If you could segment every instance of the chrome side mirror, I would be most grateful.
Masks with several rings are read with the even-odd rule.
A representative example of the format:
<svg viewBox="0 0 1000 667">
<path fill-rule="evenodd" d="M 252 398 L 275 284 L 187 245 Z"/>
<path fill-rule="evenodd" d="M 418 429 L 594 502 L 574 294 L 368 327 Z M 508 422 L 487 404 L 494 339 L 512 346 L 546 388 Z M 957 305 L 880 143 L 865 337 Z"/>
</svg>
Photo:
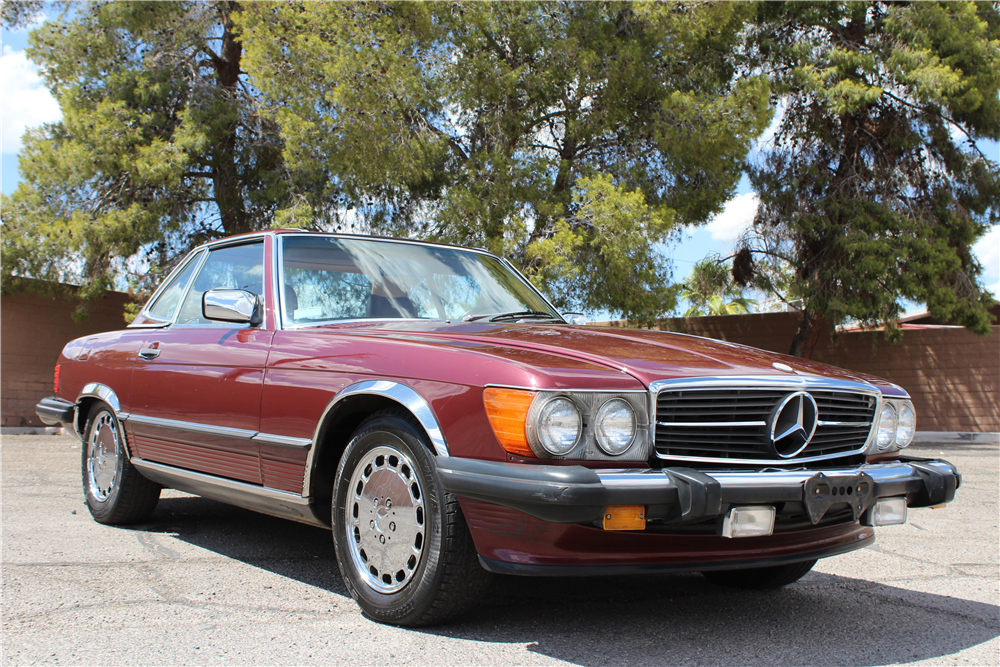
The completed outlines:
<svg viewBox="0 0 1000 667">
<path fill-rule="evenodd" d="M 202 306 L 203 315 L 205 319 L 247 324 L 254 326 L 260 325 L 262 321 L 260 302 L 258 296 L 250 291 L 237 289 L 212 289 L 203 293 Z"/>
<path fill-rule="evenodd" d="M 564 313 L 563 317 L 569 324 L 574 325 L 587 325 L 587 320 L 584 314 L 578 313 Z"/>
</svg>

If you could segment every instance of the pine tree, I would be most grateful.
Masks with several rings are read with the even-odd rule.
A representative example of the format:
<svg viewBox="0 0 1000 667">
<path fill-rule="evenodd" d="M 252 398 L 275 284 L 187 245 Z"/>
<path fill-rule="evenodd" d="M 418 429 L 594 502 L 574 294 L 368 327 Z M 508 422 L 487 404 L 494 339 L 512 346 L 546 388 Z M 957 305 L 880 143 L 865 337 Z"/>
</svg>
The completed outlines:
<svg viewBox="0 0 1000 667">
<path fill-rule="evenodd" d="M 936 318 L 961 324 L 982 335 L 989 332 L 992 298 L 979 282 L 982 270 L 970 248 L 1000 217 L 1000 172 L 995 156 L 984 156 L 976 147 L 976 139 L 1000 139 L 1000 16 L 996 3 L 946 2 L 886 3 L 880 2 L 762 3 L 749 39 L 755 48 L 756 68 L 769 73 L 773 94 L 786 105 L 774 143 L 765 147 L 750 174 L 761 203 L 755 222 L 756 239 L 746 243 L 737 277 L 745 283 L 768 284 L 764 261 L 746 262 L 748 252 L 791 261 L 804 306 L 803 321 L 792 343 L 791 354 L 805 357 L 829 327 L 851 319 L 868 326 L 884 326 L 891 339 L 900 335 L 896 322 L 904 299 L 925 303 Z"/>
<path fill-rule="evenodd" d="M 286 135 L 284 158 L 292 170 L 326 171 L 337 190 L 340 219 L 363 221 L 369 230 L 486 247 L 515 261 L 563 307 L 617 311 L 634 320 L 648 320 L 674 307 L 677 292 L 669 287 L 669 264 L 659 248 L 682 225 L 702 223 L 730 197 L 740 176 L 749 144 L 771 119 L 763 76 L 734 77 L 733 57 L 752 5 L 721 3 L 539 2 L 357 3 L 253 3 L 240 17 L 246 65 Z"/>
</svg>

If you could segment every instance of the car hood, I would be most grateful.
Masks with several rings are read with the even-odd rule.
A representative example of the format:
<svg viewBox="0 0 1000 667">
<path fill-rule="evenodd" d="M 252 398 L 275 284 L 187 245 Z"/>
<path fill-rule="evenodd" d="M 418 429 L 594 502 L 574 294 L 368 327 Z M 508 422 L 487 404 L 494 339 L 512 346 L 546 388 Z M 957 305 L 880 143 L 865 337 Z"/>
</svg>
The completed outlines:
<svg viewBox="0 0 1000 667">
<path fill-rule="evenodd" d="M 409 321 L 357 322 L 323 327 L 324 330 L 430 343 L 439 346 L 453 344 L 467 350 L 479 346 L 488 349 L 490 354 L 504 356 L 504 350 L 523 364 L 526 351 L 546 356 L 555 355 L 619 371 L 632 376 L 647 386 L 656 380 L 697 377 L 730 377 L 763 376 L 793 378 L 820 377 L 840 379 L 874 385 L 884 390 L 898 388 L 884 380 L 808 360 L 773 353 L 737 344 L 670 332 L 587 326 L 528 324 L 495 324 L 471 322 Z"/>
</svg>

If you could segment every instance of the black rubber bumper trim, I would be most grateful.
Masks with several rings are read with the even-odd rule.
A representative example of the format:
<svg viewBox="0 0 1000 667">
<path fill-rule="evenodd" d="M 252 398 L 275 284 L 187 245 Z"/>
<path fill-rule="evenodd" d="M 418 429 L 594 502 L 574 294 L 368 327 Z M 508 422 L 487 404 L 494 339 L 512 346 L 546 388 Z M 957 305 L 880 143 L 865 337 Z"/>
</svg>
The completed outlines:
<svg viewBox="0 0 1000 667">
<path fill-rule="evenodd" d="M 961 484 L 961 476 L 956 467 L 946 461 L 900 456 L 901 460 L 917 472 L 922 479 L 923 485 L 913 485 L 917 487 L 907 495 L 907 506 L 918 508 L 939 505 L 950 502 L 954 499 L 956 490 Z M 947 471 L 939 469 L 942 463 L 950 469 Z"/>
<path fill-rule="evenodd" d="M 609 576 L 639 574 L 659 574 L 741 569 L 775 566 L 835 556 L 865 547 L 873 543 L 875 539 L 874 531 L 870 531 L 868 537 L 852 542 L 822 549 L 802 552 L 790 555 L 720 561 L 703 562 L 621 565 L 543 565 L 516 563 L 487 558 L 479 557 L 480 562 L 485 569 L 491 572 L 501 574 L 529 576 Z"/>
<path fill-rule="evenodd" d="M 445 490 L 456 495 L 487 501 L 521 511 L 544 521 L 559 523 L 588 523 L 599 519 L 608 505 L 630 504 L 634 505 L 663 504 L 676 504 L 678 500 L 678 489 L 671 479 L 664 475 L 663 483 L 655 488 L 637 489 L 620 489 L 606 487 L 593 470 L 580 466 L 554 466 L 505 463 L 453 457 L 437 459 L 437 472 Z"/>
<path fill-rule="evenodd" d="M 72 425 L 75 412 L 76 404 L 57 397 L 48 397 L 41 400 L 36 406 L 36 413 L 43 423 L 50 425 L 63 424 Z"/>
<path fill-rule="evenodd" d="M 709 519 L 722 515 L 724 506 L 747 504 L 774 504 L 782 502 L 804 502 L 804 484 L 768 483 L 766 473 L 760 473 L 761 483 L 727 485 L 704 473 L 688 468 L 671 468 L 643 471 L 657 477 L 656 483 L 638 486 L 606 485 L 594 470 L 581 466 L 530 465 L 452 457 L 437 459 L 438 475 L 445 490 L 456 495 L 497 504 L 520 511 L 541 520 L 556 523 L 591 523 L 600 519 L 608 505 L 652 505 L 677 507 L 675 515 L 682 524 Z M 883 479 L 862 476 L 874 484 L 874 493 L 867 493 L 858 511 L 863 511 L 879 498 L 906 496 L 909 507 L 924 507 L 952 501 L 961 479 L 953 465 L 943 461 L 909 459 L 902 462 L 911 468 L 909 474 Z M 831 503 L 819 499 L 818 515 L 822 515 Z M 844 478 L 842 486 L 851 486 L 851 479 Z M 866 468 L 858 467 L 857 472 L 862 473 Z"/>
</svg>

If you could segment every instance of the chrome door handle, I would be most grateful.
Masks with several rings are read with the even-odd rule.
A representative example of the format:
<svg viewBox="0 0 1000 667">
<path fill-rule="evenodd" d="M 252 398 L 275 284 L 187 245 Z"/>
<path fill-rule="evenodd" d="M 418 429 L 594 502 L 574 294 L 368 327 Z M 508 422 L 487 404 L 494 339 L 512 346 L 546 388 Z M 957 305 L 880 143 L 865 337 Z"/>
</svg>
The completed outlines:
<svg viewBox="0 0 1000 667">
<path fill-rule="evenodd" d="M 160 353 L 160 349 L 148 348 L 142 348 L 139 353 L 139 356 L 144 359 L 149 360 L 156 358 Z"/>
</svg>

